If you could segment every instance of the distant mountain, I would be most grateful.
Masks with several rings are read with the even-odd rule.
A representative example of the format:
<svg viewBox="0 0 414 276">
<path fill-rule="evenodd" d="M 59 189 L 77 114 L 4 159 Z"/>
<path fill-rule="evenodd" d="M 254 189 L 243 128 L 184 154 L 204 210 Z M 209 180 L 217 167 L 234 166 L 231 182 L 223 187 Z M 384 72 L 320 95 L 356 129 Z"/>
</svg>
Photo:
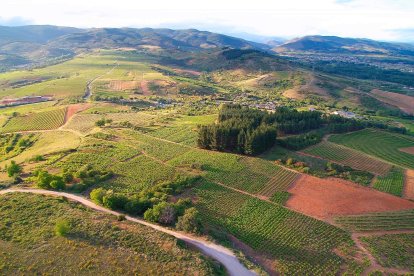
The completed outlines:
<svg viewBox="0 0 414 276">
<path fill-rule="evenodd" d="M 80 51 L 93 49 L 126 48 L 137 48 L 151 46 L 155 46 L 165 50 L 192 51 L 199 51 L 207 49 L 219 49 L 223 48 L 265 50 L 270 50 L 271 46 L 264 44 L 250 41 L 226 35 L 192 29 L 181 30 L 142 28 L 143 29 L 128 28 L 102 28 L 80 29 L 65 27 L 47 26 L 32 26 L 6 27 L 0 26 L 0 70 L 7 70 L 12 68 L 46 64 L 50 62 L 56 62 L 70 58 Z"/>
<path fill-rule="evenodd" d="M 280 53 L 298 52 L 319 53 L 346 54 L 373 54 L 396 55 L 405 55 L 414 56 L 414 46 L 408 44 L 381 42 L 367 39 L 345 38 L 333 36 L 306 36 L 300 38 L 294 39 L 287 42 L 274 48 L 273 51 Z"/>
<path fill-rule="evenodd" d="M 46 42 L 64 35 L 81 32 L 83 31 L 80 29 L 69 27 L 62 27 L 46 25 L 30 25 L 28 26 L 18 26 L 14 27 L 4 26 L 0 26 L 0 46 L 10 43 L 24 42 L 28 43 L 46 43 Z"/>
<path fill-rule="evenodd" d="M 141 29 L 127 28 L 101 28 L 97 29 L 89 29 L 83 32 L 66 35 L 59 38 L 51 44 L 69 48 L 97 48 L 120 47 L 136 47 L 144 45 L 158 46 L 164 48 L 179 48 L 183 50 L 187 50 L 204 49 L 222 47 L 228 47 L 240 49 L 270 49 L 267 45 L 249 41 L 225 35 L 192 29 L 182 30 L 160 29 L 145 28 Z"/>
</svg>

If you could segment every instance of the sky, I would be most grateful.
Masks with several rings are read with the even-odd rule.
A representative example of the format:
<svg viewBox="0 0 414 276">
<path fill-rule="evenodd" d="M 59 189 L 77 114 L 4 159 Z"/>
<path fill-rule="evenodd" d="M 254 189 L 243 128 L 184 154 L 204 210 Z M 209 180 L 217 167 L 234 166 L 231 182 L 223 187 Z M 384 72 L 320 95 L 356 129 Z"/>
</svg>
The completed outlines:
<svg viewBox="0 0 414 276">
<path fill-rule="evenodd" d="M 176 0 L 172 1 L 160 0 L 115 0 L 2 0 L 0 12 L 0 25 L 15 25 L 41 24 L 80 27 L 166 27 L 177 29 L 192 28 L 242 36 L 249 34 L 257 36 L 292 38 L 307 35 L 333 35 L 347 37 L 369 38 L 378 40 L 414 42 L 414 0 L 252 0 L 248 1 L 240 0 L 207 0 L 203 1 L 191 0 Z"/>
</svg>

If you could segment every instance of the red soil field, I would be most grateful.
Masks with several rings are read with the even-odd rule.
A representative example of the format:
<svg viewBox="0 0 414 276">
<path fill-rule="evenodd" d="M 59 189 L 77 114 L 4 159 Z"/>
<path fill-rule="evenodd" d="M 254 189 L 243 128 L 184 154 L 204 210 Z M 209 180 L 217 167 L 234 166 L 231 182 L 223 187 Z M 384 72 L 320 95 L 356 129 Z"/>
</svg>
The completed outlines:
<svg viewBox="0 0 414 276">
<path fill-rule="evenodd" d="M 73 115 L 79 112 L 87 109 L 88 107 L 89 109 L 90 104 L 85 104 L 82 103 L 78 104 L 73 104 L 68 106 L 67 111 L 66 113 L 64 122 L 66 123 Z"/>
<path fill-rule="evenodd" d="M 288 191 L 292 194 L 286 204 L 287 207 L 310 216 L 325 220 L 329 220 L 338 215 L 352 215 L 376 212 L 393 211 L 410 209 L 414 209 L 414 202 L 410 201 L 365 187 L 353 183 L 345 180 L 333 178 L 322 179 L 307 175 L 302 175 Z"/>
<path fill-rule="evenodd" d="M 149 89 L 148 85 L 148 81 L 144 80 L 142 81 L 141 82 L 141 88 L 143 95 L 147 96 L 150 95 L 151 95 L 151 91 Z"/>
<path fill-rule="evenodd" d="M 413 154 L 414 156 L 414 147 L 409 147 L 407 148 L 400 148 L 399 150 L 403 152 L 410 153 L 408 154 Z"/>
<path fill-rule="evenodd" d="M 137 81 L 123 81 L 117 80 L 115 81 L 111 81 L 109 84 L 109 88 L 114 90 L 116 91 L 120 91 L 131 90 L 135 89 L 140 86 L 140 83 Z"/>
<path fill-rule="evenodd" d="M 404 193 L 405 197 L 409 199 L 414 200 L 414 170 L 406 170 L 405 177 L 405 186 Z"/>
</svg>

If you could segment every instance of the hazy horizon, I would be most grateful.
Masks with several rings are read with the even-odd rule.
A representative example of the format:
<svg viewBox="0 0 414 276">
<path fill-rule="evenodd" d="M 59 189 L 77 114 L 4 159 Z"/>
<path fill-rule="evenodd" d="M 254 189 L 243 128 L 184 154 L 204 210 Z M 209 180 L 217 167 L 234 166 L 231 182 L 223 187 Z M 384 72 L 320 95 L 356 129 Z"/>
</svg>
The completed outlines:
<svg viewBox="0 0 414 276">
<path fill-rule="evenodd" d="M 170 2 L 159 0 L 142 3 L 129 0 L 120 0 L 116 2 L 106 3 L 95 0 L 88 1 L 72 0 L 69 4 L 62 1 L 40 0 L 35 3 L 28 0 L 16 0 L 3 2 L 0 14 L 0 25 L 9 26 L 36 25 L 49 25 L 66 26 L 82 28 L 121 27 L 144 28 L 144 27 L 157 28 L 187 29 L 191 28 L 237 36 L 257 41 L 268 38 L 283 38 L 288 39 L 310 35 L 330 35 L 343 37 L 364 38 L 384 41 L 405 42 L 414 42 L 414 1 L 406 0 L 328 0 L 306 1 L 297 0 L 285 1 L 277 1 L 257 0 L 254 4 L 231 1 L 222 2 L 215 0 L 204 3 L 196 3 L 185 0 Z"/>
</svg>

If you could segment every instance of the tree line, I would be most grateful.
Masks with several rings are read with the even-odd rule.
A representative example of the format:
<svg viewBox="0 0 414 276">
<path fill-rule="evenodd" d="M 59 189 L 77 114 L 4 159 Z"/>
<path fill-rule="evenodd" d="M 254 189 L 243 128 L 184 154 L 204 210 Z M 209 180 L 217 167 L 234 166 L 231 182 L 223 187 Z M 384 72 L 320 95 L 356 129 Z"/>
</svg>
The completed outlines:
<svg viewBox="0 0 414 276">
<path fill-rule="evenodd" d="M 220 107 L 217 123 L 199 127 L 197 144 L 201 148 L 222 151 L 228 151 L 251 155 L 260 154 L 274 145 L 276 141 L 277 134 L 293 134 L 303 132 L 320 127 L 324 122 L 320 112 L 312 111 L 299 111 L 283 107 L 277 109 L 274 113 L 243 107 L 239 105 L 228 104 Z"/>
</svg>

